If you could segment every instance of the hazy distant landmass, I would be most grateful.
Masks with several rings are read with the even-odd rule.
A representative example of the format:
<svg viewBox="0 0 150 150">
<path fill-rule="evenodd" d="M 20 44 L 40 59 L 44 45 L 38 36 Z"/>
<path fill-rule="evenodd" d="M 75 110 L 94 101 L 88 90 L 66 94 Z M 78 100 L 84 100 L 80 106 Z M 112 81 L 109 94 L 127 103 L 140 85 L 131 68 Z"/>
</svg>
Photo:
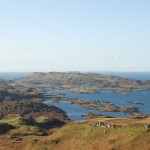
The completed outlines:
<svg viewBox="0 0 150 150">
<path fill-rule="evenodd" d="M 0 78 L 8 80 L 12 80 L 20 78 L 29 76 L 31 73 L 27 72 L 0 72 Z"/>
<path fill-rule="evenodd" d="M 112 75 L 126 78 L 130 78 L 140 80 L 150 80 L 150 72 L 113 72 L 109 71 L 111 72 L 96 72 L 98 73 L 106 75 Z"/>
</svg>

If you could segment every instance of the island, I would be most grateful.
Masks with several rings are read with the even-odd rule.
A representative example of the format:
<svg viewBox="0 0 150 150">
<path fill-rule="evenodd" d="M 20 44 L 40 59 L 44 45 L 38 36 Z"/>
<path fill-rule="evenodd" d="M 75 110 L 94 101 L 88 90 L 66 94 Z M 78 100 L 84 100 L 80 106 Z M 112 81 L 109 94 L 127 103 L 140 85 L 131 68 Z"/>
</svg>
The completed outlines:
<svg viewBox="0 0 150 150">
<path fill-rule="evenodd" d="M 148 80 L 144 80 L 144 81 L 127 78 L 125 78 L 109 75 L 104 75 L 96 73 L 90 73 L 70 72 L 48 72 L 50 73 L 35 72 L 28 77 L 17 80 L 16 79 L 16 83 L 23 85 L 33 86 L 34 85 L 44 86 L 48 86 L 59 89 L 65 89 L 73 92 L 82 93 L 91 93 L 100 92 L 100 90 L 108 90 L 116 92 L 120 92 L 124 94 L 126 94 L 133 91 L 134 90 L 149 90 L 150 88 L 150 81 Z"/>
</svg>

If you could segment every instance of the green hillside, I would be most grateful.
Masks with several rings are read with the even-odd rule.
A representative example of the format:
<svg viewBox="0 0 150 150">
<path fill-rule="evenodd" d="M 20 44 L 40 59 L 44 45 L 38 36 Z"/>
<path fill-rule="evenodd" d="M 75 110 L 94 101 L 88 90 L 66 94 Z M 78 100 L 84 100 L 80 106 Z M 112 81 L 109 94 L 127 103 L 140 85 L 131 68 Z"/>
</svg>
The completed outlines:
<svg viewBox="0 0 150 150">
<path fill-rule="evenodd" d="M 85 121 L 76 122 L 72 122 L 60 128 L 55 129 L 46 136 L 40 136 L 36 134 L 41 132 L 39 128 L 35 126 L 30 125 L 23 126 L 16 129 L 12 129 L 8 133 L 4 135 L 0 135 L 1 140 L 0 145 L 1 148 L 5 147 L 5 149 L 12 150 L 32 150 L 30 149 L 39 150 L 150 150 L 150 131 L 149 126 L 145 127 L 150 123 L 150 118 L 140 119 L 135 119 L 127 118 L 123 119 L 119 118 L 111 118 L 101 117 L 99 118 L 93 119 Z M 6 122 L 11 124 L 11 121 L 6 120 Z M 101 122 L 101 126 L 97 125 Z M 21 134 L 14 134 L 18 132 Z M 26 132 L 28 134 L 22 134 Z M 3 119 L 3 123 L 5 122 Z M 14 137 L 11 135 L 15 135 Z"/>
<path fill-rule="evenodd" d="M 44 73 L 36 72 L 38 73 L 34 73 L 30 76 L 23 79 L 20 79 L 16 82 L 20 83 L 38 85 L 42 85 L 42 84 L 54 87 L 55 88 L 61 88 L 69 90 L 76 92 L 95 92 L 99 90 L 105 89 L 110 90 L 120 91 L 124 92 L 128 92 L 134 89 L 136 90 L 149 89 L 150 89 L 150 81 L 143 81 L 125 78 L 118 77 L 114 76 L 103 75 L 94 73 L 88 73 L 68 72 L 56 72 Z"/>
</svg>

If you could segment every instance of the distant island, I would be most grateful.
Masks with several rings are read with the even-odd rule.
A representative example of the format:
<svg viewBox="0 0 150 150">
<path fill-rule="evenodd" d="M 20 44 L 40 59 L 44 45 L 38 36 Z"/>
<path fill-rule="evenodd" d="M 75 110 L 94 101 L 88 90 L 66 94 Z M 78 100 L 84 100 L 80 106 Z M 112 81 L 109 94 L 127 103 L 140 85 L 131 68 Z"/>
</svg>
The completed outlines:
<svg viewBox="0 0 150 150">
<path fill-rule="evenodd" d="M 144 80 L 146 81 L 141 80 L 137 80 L 128 78 L 124 78 L 110 75 L 104 75 L 96 73 L 90 73 L 70 72 L 54 72 L 44 73 L 36 72 L 34 73 L 28 77 L 22 79 L 16 80 L 16 83 L 21 84 L 41 86 L 50 86 L 54 88 L 63 89 L 65 89 L 73 92 L 82 93 L 93 93 L 98 92 L 101 90 L 110 90 L 116 92 L 120 92 L 124 94 L 125 94 L 134 90 L 149 90 L 150 88 L 150 80 Z"/>
</svg>

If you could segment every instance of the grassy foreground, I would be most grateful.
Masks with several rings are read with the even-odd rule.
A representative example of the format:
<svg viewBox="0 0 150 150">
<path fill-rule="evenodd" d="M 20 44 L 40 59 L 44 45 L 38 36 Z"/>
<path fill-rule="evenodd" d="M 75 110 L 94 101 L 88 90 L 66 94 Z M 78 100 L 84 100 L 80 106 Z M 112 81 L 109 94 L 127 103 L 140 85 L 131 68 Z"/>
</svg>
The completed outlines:
<svg viewBox="0 0 150 150">
<path fill-rule="evenodd" d="M 72 122 L 60 128 L 54 129 L 50 132 L 48 136 L 25 135 L 21 135 L 16 138 L 12 138 L 10 135 L 16 130 L 20 131 L 29 129 L 24 126 L 17 128 L 19 129 L 14 129 L 10 131 L 5 134 L 0 134 L 0 150 L 38 150 L 150 150 L 150 129 L 147 129 L 143 126 L 150 123 L 150 118 L 140 119 L 134 119 L 128 118 L 124 119 L 118 118 L 106 118 L 100 117 L 102 118 L 98 118 L 85 121 L 76 122 Z M 19 123 L 17 123 L 18 118 L 10 120 L 1 120 L 0 123 L 7 123 L 18 127 Z M 92 125 L 101 122 L 111 125 L 116 125 L 116 128 L 106 128 L 98 126 L 94 126 Z M 30 126 L 30 131 L 33 128 Z"/>
</svg>

